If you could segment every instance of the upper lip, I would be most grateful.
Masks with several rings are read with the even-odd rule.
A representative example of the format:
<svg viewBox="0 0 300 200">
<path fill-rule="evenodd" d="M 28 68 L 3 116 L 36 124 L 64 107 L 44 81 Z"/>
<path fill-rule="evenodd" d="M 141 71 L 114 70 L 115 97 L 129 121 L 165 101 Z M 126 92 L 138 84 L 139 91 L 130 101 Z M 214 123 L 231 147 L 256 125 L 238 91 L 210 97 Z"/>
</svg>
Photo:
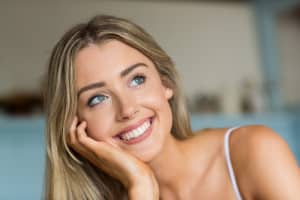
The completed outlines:
<svg viewBox="0 0 300 200">
<path fill-rule="evenodd" d="M 145 118 L 132 125 L 129 126 L 124 129 L 118 134 L 116 135 L 119 136 L 125 133 L 130 132 L 130 131 L 135 129 L 141 125 L 145 122 L 152 119 L 150 118 L 152 117 L 149 117 Z"/>
</svg>

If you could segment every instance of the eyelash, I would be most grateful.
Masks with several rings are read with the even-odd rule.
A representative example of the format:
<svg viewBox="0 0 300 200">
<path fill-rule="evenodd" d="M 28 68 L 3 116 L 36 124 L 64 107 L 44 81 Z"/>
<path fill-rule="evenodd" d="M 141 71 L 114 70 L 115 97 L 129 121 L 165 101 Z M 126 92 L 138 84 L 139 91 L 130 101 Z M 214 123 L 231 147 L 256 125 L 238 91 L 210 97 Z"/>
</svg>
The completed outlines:
<svg viewBox="0 0 300 200">
<path fill-rule="evenodd" d="M 130 82 L 130 83 L 136 79 L 137 78 L 143 78 L 143 82 L 139 84 L 138 85 L 138 86 L 144 84 L 146 81 L 146 76 L 142 74 L 137 74 L 135 75 L 134 75 Z"/>
<path fill-rule="evenodd" d="M 87 105 L 89 107 L 93 107 L 101 103 L 106 99 L 108 98 L 108 96 L 100 94 L 98 94 L 93 96 L 88 100 Z M 142 83 L 140 83 L 136 86 L 132 86 L 134 87 L 138 87 L 146 82 L 146 76 L 142 74 L 137 74 L 130 80 L 130 84 L 137 78 L 141 78 L 143 79 Z M 100 98 L 98 97 L 103 97 L 104 99 L 100 102 L 96 103 L 92 105 L 92 103 L 96 98 Z"/>
<path fill-rule="evenodd" d="M 109 97 L 101 94 L 98 94 L 93 96 L 88 100 L 87 105 L 88 107 L 92 107 L 98 104 L 103 102 L 104 100 L 108 98 Z M 95 102 L 96 98 L 101 98 L 99 97 L 104 98 L 103 100 L 99 100 L 99 102 L 93 103 L 94 100 Z"/>
</svg>

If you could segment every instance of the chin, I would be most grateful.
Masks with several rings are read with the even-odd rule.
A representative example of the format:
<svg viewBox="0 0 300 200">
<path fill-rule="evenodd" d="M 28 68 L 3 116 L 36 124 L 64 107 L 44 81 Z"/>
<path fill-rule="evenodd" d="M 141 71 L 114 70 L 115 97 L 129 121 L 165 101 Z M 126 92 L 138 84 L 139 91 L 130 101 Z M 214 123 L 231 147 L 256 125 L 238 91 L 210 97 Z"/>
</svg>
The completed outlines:
<svg viewBox="0 0 300 200">
<path fill-rule="evenodd" d="M 156 148 L 152 148 L 151 150 L 147 149 L 149 150 L 143 152 L 143 151 L 135 152 L 132 154 L 140 160 L 146 163 L 149 163 L 155 159 L 159 154 L 161 150 L 161 147 L 156 146 Z"/>
</svg>

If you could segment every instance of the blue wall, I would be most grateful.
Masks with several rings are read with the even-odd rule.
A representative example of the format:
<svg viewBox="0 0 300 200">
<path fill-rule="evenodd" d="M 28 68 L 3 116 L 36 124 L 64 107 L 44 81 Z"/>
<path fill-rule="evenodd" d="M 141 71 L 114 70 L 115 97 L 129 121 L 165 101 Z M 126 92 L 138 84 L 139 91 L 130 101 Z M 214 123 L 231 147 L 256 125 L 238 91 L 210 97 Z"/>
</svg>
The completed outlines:
<svg viewBox="0 0 300 200">
<path fill-rule="evenodd" d="M 253 4 L 255 12 L 257 29 L 260 54 L 261 58 L 262 72 L 264 79 L 265 89 L 267 96 L 267 103 L 269 111 L 281 111 L 284 105 L 282 96 L 280 83 L 282 71 L 282 67 L 280 64 L 280 60 L 277 31 L 276 18 L 281 12 L 286 10 L 298 4 L 299 6 L 300 0 L 254 0 Z"/>
<path fill-rule="evenodd" d="M 41 199 L 41 193 L 43 185 L 42 181 L 44 168 L 44 135 L 43 137 L 44 124 L 43 119 L 14 119 L 2 118 L 0 121 L 0 159 L 1 157 L 0 166 L 0 200 L 14 200 L 21 199 L 36 200 Z"/>
</svg>

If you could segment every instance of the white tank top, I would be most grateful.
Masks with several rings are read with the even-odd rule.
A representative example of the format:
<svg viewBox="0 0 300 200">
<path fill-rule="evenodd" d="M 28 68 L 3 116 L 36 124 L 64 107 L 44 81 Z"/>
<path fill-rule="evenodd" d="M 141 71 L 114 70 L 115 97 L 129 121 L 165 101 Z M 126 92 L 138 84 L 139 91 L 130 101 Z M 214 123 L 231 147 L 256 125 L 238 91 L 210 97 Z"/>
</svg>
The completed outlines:
<svg viewBox="0 0 300 200">
<path fill-rule="evenodd" d="M 230 178 L 235 194 L 237 200 L 242 200 L 242 199 L 237 183 L 234 172 L 231 161 L 230 154 L 230 149 L 229 140 L 231 133 L 236 129 L 240 127 L 234 127 L 227 130 L 224 138 L 224 142 L 225 156 L 227 165 Z"/>
</svg>

